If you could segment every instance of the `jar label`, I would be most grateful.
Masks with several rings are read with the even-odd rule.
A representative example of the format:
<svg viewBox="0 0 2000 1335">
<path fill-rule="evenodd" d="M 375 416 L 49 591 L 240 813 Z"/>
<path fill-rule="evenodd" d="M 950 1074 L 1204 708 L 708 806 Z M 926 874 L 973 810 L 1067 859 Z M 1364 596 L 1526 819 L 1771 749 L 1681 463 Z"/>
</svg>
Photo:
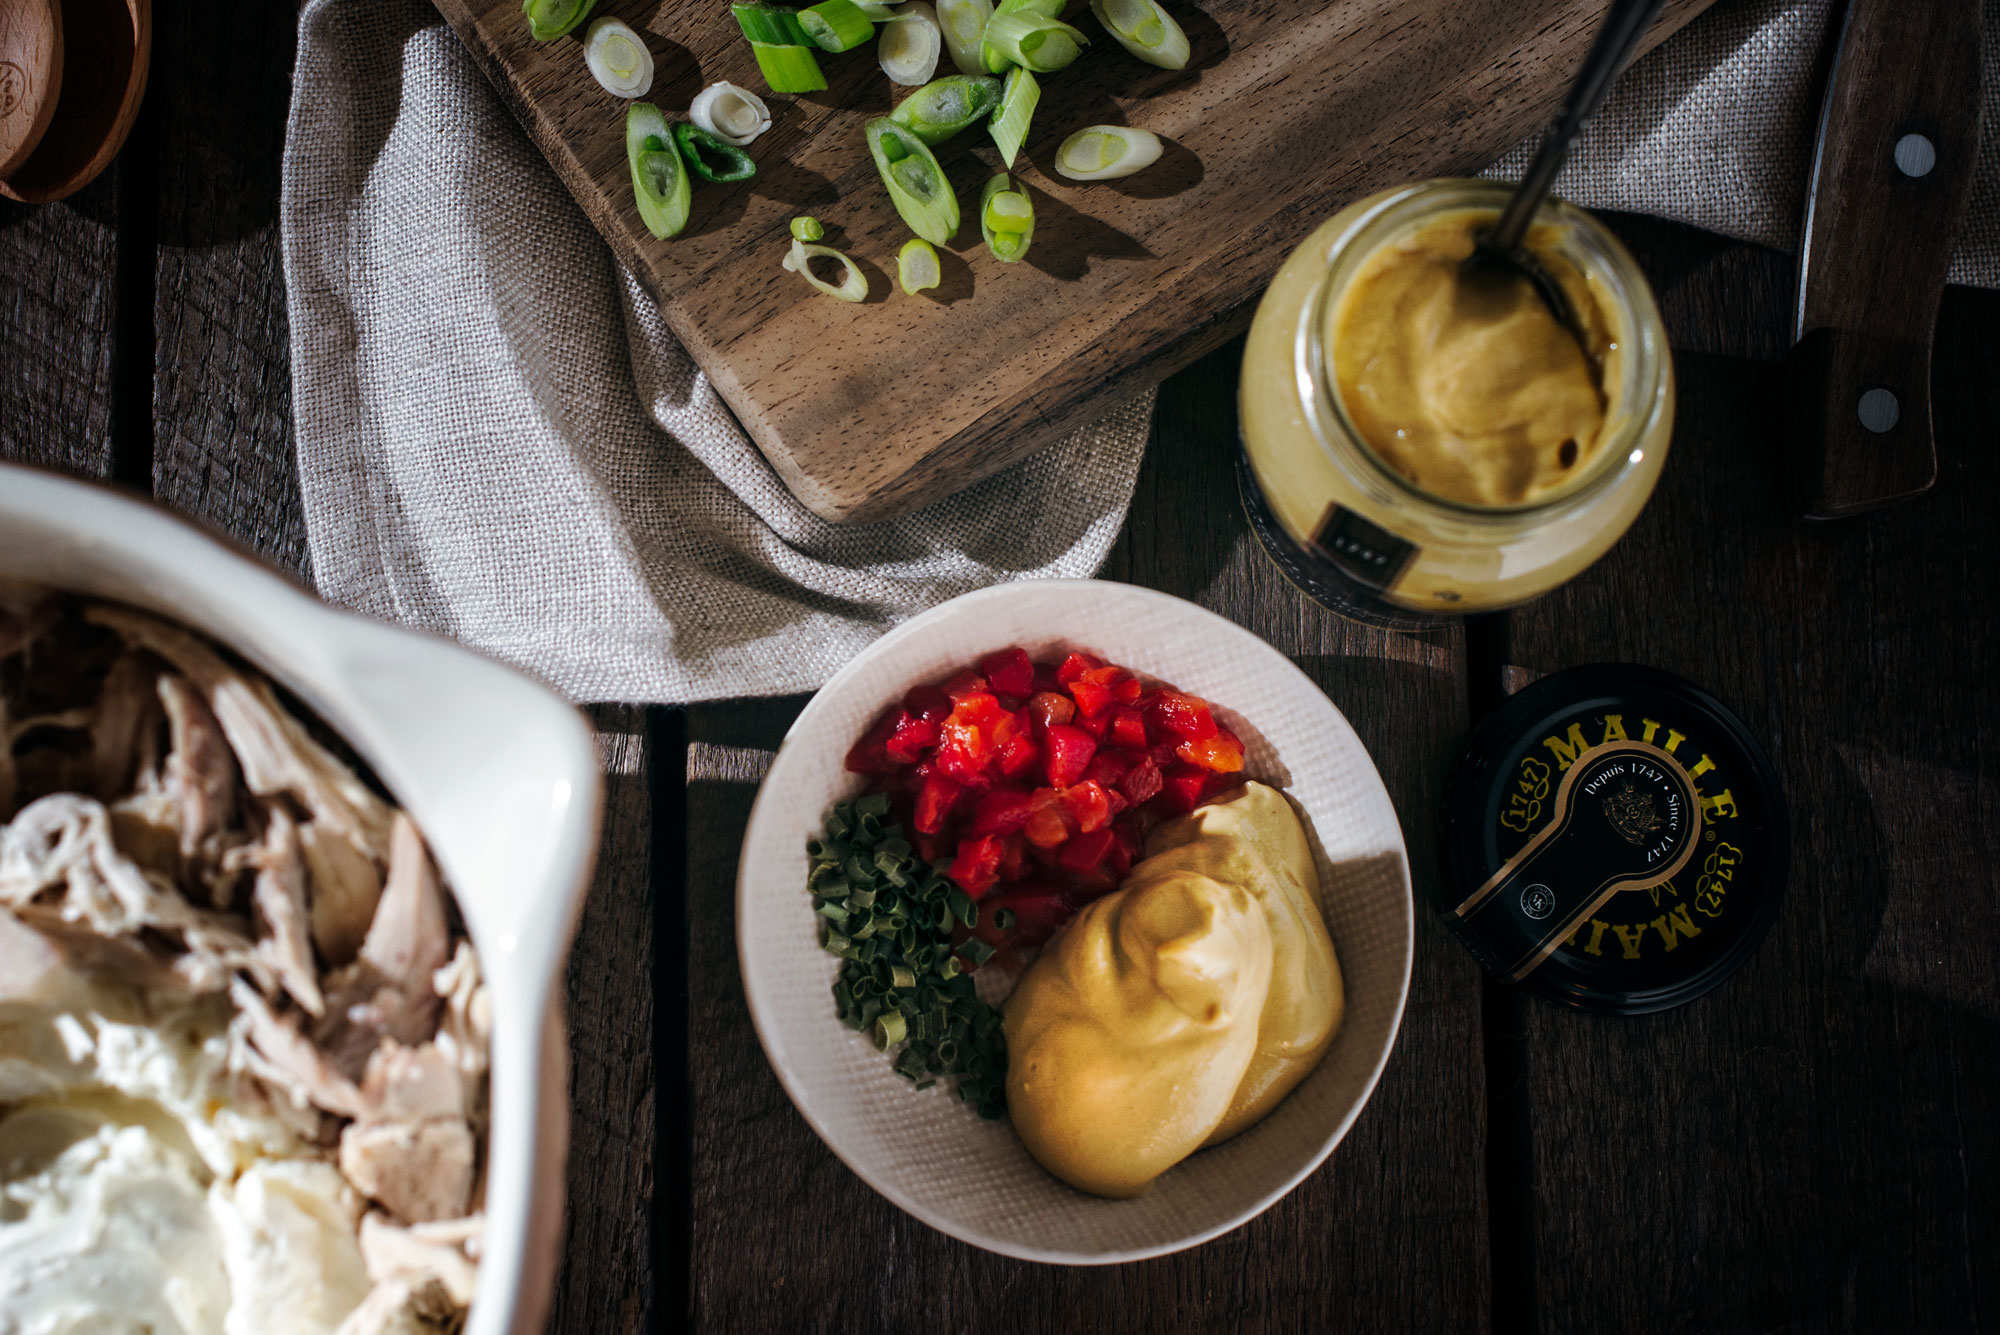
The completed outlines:
<svg viewBox="0 0 2000 1335">
<path fill-rule="evenodd" d="M 1547 823 L 1454 911 L 1487 947 L 1489 966 L 1520 981 L 1616 894 L 1662 885 L 1683 869 L 1700 841 L 1704 804 L 1689 774 L 1667 749 L 1621 737 L 1581 752 L 1564 770 Z"/>
<path fill-rule="evenodd" d="M 1354 581 L 1383 592 L 1392 588 L 1418 554 L 1418 547 L 1381 528 L 1362 516 L 1335 503 L 1329 505 L 1317 529 L 1308 540 L 1308 547 Z"/>
</svg>

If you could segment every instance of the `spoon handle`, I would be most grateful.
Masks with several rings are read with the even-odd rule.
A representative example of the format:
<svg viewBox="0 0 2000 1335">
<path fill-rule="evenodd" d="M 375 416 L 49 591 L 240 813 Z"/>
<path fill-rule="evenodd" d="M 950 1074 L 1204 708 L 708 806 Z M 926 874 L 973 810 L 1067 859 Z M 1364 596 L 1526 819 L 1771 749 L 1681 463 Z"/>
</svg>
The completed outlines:
<svg viewBox="0 0 2000 1335">
<path fill-rule="evenodd" d="M 1612 0 L 1602 25 L 1561 108 L 1545 130 L 1535 156 L 1505 210 L 1485 239 L 1499 253 L 1510 256 L 1518 249 L 1535 212 L 1565 160 L 1572 141 L 1600 107 L 1616 79 L 1665 0 Z"/>
</svg>

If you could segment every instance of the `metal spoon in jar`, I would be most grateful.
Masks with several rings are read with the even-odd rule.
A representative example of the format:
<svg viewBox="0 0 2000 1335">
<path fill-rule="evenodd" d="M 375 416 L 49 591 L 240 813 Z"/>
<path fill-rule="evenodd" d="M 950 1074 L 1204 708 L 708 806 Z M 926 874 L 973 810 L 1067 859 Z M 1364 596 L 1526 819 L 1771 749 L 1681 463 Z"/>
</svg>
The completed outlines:
<svg viewBox="0 0 2000 1335">
<path fill-rule="evenodd" d="M 1519 276 L 1527 280 L 1550 311 L 1589 354 L 1591 348 L 1565 290 L 1524 243 L 1525 234 L 1541 202 L 1562 165 L 1573 140 L 1601 106 L 1613 83 L 1665 0 L 1611 0 L 1602 25 L 1562 107 L 1544 132 L 1535 156 L 1509 202 L 1494 224 L 1479 235 L 1474 252 L 1463 263 L 1461 273 L 1469 280 L 1489 282 Z"/>
</svg>

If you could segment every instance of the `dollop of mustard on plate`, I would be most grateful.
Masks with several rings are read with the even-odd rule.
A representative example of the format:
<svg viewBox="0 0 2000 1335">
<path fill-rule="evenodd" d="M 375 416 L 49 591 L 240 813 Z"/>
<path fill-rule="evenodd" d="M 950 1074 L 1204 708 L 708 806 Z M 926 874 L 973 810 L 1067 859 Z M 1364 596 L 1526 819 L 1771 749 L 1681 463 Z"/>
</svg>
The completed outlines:
<svg viewBox="0 0 2000 1335">
<path fill-rule="evenodd" d="M 1120 889 L 1086 906 L 1027 970 L 1005 1007 L 1009 1117 L 1030 1152 L 1056 1176 L 1086 1192 L 1119 1199 L 1143 1194 L 1158 1176 L 1200 1148 L 1222 1142 L 1260 1120 L 1317 1065 L 1341 1024 L 1344 1000 L 1339 967 L 1320 912 L 1318 879 L 1303 826 L 1282 793 L 1254 782 L 1154 831 L 1147 852 Z"/>
<path fill-rule="evenodd" d="M 1526 244 L 1564 291 L 1583 328 L 1583 343 L 1557 319 L 1528 281 L 1522 277 L 1469 276 L 1463 266 L 1488 215 L 1469 213 L 1441 218 L 1369 254 L 1329 316 L 1328 345 L 1341 403 L 1365 444 L 1388 466 L 1427 494 L 1478 507 L 1513 507 L 1551 499 L 1585 475 L 1603 440 L 1607 406 L 1602 386 L 1617 351 L 1604 327 L 1602 310 L 1583 275 L 1556 251 L 1547 226 L 1531 229 Z"/>
</svg>

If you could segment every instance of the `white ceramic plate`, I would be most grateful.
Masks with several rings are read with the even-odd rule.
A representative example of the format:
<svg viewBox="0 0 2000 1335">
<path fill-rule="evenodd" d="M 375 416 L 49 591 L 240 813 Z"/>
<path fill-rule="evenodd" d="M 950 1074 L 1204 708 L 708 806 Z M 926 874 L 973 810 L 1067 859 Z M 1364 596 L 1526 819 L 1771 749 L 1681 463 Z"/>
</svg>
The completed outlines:
<svg viewBox="0 0 2000 1335">
<path fill-rule="evenodd" d="M 968 1243 L 1023 1259 L 1072 1264 L 1120 1263 L 1191 1247 L 1235 1228 L 1270 1206 L 1322 1163 L 1350 1128 L 1376 1083 L 1400 1025 L 1412 965 L 1413 907 L 1406 851 L 1396 813 L 1367 752 L 1342 714 L 1293 663 L 1249 632 L 1188 602 L 1142 588 L 1099 581 L 1030 581 L 964 595 L 906 623 L 857 656 L 814 697 L 790 731 L 757 797 L 746 832 L 737 885 L 738 945 L 747 1000 L 759 1036 L 782 1085 L 813 1129 L 864 1181 L 919 1220 Z M 1247 774 L 1283 788 L 1307 818 L 1322 878 L 1324 915 L 1344 974 L 1348 1005 L 1343 1025 L 1321 1066 L 1262 1123 L 1222 1146 L 1191 1156 L 1137 1200 L 1116 1202 L 1080 1194 L 1033 1161 L 1006 1122 L 984 1122 L 957 1100 L 946 1081 L 920 1092 L 896 1075 L 868 1039 L 837 1020 L 830 992 L 840 961 L 820 949 L 805 889 L 806 846 L 832 805 L 861 791 L 861 779 L 843 770 L 845 752 L 880 712 L 914 684 L 937 680 L 1010 643 L 1039 658 L 1076 647 L 1207 698 L 1247 746 Z"/>
</svg>

